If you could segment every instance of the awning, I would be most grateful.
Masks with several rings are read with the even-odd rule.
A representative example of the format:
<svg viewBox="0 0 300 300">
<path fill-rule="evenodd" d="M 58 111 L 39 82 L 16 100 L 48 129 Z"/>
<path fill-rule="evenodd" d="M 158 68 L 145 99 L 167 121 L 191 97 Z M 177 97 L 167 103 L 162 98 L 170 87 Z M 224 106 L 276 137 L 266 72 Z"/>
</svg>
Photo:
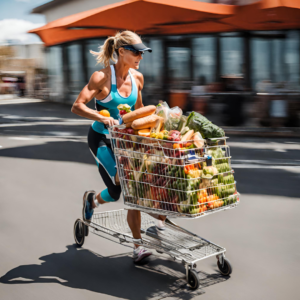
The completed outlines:
<svg viewBox="0 0 300 300">
<path fill-rule="evenodd" d="M 227 23 L 242 30 L 276 30 L 291 29 L 300 28 L 300 0 L 261 0 L 263 1 L 256 2 L 252 4 L 237 7 L 236 13 L 235 15 L 224 20 Z"/>
<path fill-rule="evenodd" d="M 235 12 L 236 6 L 200 2 L 189 0 L 127 0 L 76 14 L 59 19 L 39 28 L 29 31 L 40 36 L 44 43 L 49 46 L 75 40 L 96 37 L 103 37 L 115 34 L 117 30 L 131 30 L 141 34 L 180 34 L 210 32 L 218 32 L 235 30 L 234 25 L 222 23 L 222 19 L 232 16 Z"/>
</svg>

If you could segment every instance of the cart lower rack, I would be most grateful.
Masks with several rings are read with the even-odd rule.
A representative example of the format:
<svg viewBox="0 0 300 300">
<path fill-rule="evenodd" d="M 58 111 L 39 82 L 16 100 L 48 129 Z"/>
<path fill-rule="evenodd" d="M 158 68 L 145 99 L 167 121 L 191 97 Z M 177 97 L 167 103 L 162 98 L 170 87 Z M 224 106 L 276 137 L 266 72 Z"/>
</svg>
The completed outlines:
<svg viewBox="0 0 300 300">
<path fill-rule="evenodd" d="M 97 235 L 107 234 L 117 239 L 121 243 L 133 243 L 141 245 L 151 249 L 155 249 L 159 253 L 163 253 L 167 254 L 173 259 L 183 264 L 186 269 L 186 279 L 193 290 L 199 287 L 199 278 L 197 272 L 194 270 L 198 261 L 214 256 L 218 259 L 217 265 L 222 275 L 227 276 L 231 274 L 232 268 L 229 262 L 225 257 L 226 249 L 207 240 L 177 225 L 168 219 L 166 221 L 166 231 L 157 230 L 155 223 L 155 219 L 146 213 L 141 212 L 141 216 L 142 222 L 141 226 L 142 240 L 137 240 L 132 237 L 131 231 L 127 223 L 127 211 L 123 209 L 119 210 L 96 213 L 95 212 L 90 222 L 84 221 L 84 219 L 77 219 L 74 225 L 74 238 L 77 245 L 82 246 L 89 231 Z"/>
</svg>

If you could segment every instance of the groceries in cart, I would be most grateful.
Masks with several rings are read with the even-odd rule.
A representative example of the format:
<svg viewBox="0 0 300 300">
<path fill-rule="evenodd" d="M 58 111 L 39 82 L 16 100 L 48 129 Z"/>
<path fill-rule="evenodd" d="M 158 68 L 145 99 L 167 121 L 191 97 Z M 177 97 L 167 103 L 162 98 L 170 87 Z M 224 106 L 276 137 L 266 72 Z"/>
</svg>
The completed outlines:
<svg viewBox="0 0 300 300">
<path fill-rule="evenodd" d="M 230 150 L 227 144 L 224 130 L 211 122 L 199 113 L 193 112 L 186 116 L 182 114 L 182 110 L 178 107 L 170 108 L 165 101 L 156 106 L 151 105 L 132 111 L 123 105 L 118 107 L 123 120 L 123 125 L 111 127 L 112 140 L 120 177 L 125 204 L 142 209 L 180 217 L 199 217 L 209 213 L 235 207 L 239 201 L 239 196 L 237 192 L 231 162 Z"/>
</svg>

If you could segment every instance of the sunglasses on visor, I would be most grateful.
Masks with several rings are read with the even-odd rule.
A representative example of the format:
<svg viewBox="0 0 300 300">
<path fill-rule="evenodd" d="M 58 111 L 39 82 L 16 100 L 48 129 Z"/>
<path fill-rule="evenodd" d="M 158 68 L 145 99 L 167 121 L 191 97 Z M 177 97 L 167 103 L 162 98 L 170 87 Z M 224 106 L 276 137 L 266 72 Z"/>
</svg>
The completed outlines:
<svg viewBox="0 0 300 300">
<path fill-rule="evenodd" d="M 122 48 L 123 48 L 132 52 L 133 52 L 134 56 L 139 56 L 141 53 L 142 57 L 144 55 L 144 51 L 139 51 L 130 46 L 122 46 Z"/>
</svg>

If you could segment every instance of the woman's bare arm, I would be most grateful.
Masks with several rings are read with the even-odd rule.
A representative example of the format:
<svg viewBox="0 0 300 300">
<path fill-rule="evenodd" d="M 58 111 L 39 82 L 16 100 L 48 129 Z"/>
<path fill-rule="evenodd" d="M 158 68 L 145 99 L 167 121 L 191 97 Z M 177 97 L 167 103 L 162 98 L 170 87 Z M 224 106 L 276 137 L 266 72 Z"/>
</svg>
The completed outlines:
<svg viewBox="0 0 300 300">
<path fill-rule="evenodd" d="M 138 93 L 137 102 L 136 100 L 135 109 L 136 109 L 140 108 L 144 106 L 142 102 L 142 91 L 144 83 L 144 78 L 142 74 L 138 72 L 137 77 L 139 82 Z"/>
<path fill-rule="evenodd" d="M 86 104 L 89 102 L 100 92 L 106 81 L 108 76 L 105 72 L 95 72 L 91 77 L 89 82 L 82 90 L 78 96 L 72 107 L 71 111 L 76 114 L 85 118 L 101 122 L 109 126 L 118 125 L 118 121 L 113 119 L 112 117 L 104 117 L 95 110 L 89 108 Z"/>
</svg>

